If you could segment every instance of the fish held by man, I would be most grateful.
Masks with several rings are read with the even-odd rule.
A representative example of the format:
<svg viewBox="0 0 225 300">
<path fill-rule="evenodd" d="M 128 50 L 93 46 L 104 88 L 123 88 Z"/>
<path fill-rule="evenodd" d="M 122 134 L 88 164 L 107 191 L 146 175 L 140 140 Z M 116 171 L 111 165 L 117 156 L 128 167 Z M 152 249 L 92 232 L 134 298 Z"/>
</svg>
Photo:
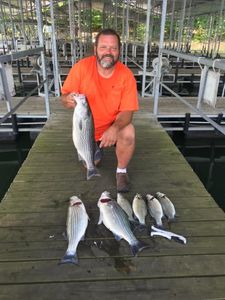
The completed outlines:
<svg viewBox="0 0 225 300">
<path fill-rule="evenodd" d="M 100 176 L 100 175 L 94 164 L 94 130 L 92 114 L 87 101 L 85 95 L 79 94 L 74 94 L 74 99 L 76 104 L 73 115 L 73 131 L 72 136 L 73 138 L 73 142 L 78 154 L 78 159 L 83 162 L 83 163 L 87 169 L 87 180 L 88 180 L 95 176 Z"/>
<path fill-rule="evenodd" d="M 150 214 L 155 221 L 156 222 L 156 226 L 160 228 L 163 228 L 162 220 L 163 216 L 163 210 L 161 205 L 158 199 L 157 199 L 153 196 L 151 194 L 147 194 L 146 196 L 148 209 Z"/>
<path fill-rule="evenodd" d="M 121 240 L 122 238 L 128 242 L 130 246 L 132 254 L 135 256 L 139 252 L 150 246 L 145 243 L 140 241 L 136 238 L 131 230 L 129 221 L 127 215 L 116 201 L 112 199 L 109 192 L 105 191 L 101 195 L 98 201 L 98 206 L 100 211 L 100 215 L 98 224 L 103 223 L 114 235 L 117 241 Z"/>
<path fill-rule="evenodd" d="M 72 196 L 70 199 L 70 204 L 68 209 L 67 222 L 67 231 L 68 247 L 64 256 L 61 260 L 62 265 L 63 264 L 68 263 L 78 264 L 77 249 L 77 247 L 80 241 L 84 239 L 84 237 L 88 224 L 89 217 L 88 216 L 84 205 L 81 199 L 80 199 L 76 196 Z"/>
<path fill-rule="evenodd" d="M 176 211 L 174 205 L 168 197 L 164 194 L 160 192 L 157 192 L 156 194 L 156 198 L 158 199 L 161 204 L 163 211 L 164 215 L 168 218 L 169 221 L 171 221 L 175 220 L 176 215 Z"/>
</svg>

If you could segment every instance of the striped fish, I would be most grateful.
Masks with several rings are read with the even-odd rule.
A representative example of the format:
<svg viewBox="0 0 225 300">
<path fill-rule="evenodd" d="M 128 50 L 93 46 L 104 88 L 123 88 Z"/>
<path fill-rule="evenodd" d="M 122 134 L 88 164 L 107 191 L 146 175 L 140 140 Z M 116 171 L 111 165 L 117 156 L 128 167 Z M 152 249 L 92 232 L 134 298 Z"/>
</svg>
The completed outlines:
<svg viewBox="0 0 225 300">
<path fill-rule="evenodd" d="M 131 230 L 130 225 L 127 214 L 123 210 L 116 201 L 112 200 L 109 192 L 103 192 L 98 202 L 98 206 L 100 211 L 100 215 L 98 224 L 103 223 L 114 235 L 116 240 L 120 241 L 123 237 L 130 245 L 132 254 L 135 256 L 137 253 L 145 248 L 149 247 L 148 245 L 140 241 L 136 238 Z"/>
<path fill-rule="evenodd" d="M 68 247 L 66 252 L 64 256 L 61 261 L 61 263 L 69 263 L 78 264 L 77 249 L 77 247 L 80 241 L 84 239 L 85 232 L 88 225 L 88 221 L 89 217 L 88 216 L 84 205 L 82 201 L 76 196 L 72 196 L 70 199 L 70 204 L 68 209 L 67 224 L 67 229 Z"/>
<path fill-rule="evenodd" d="M 94 164 L 94 131 L 92 114 L 87 101 L 85 95 L 79 94 L 74 94 L 74 98 L 77 104 L 75 107 L 73 115 L 73 132 L 72 134 L 74 145 L 77 150 L 78 155 L 78 159 L 84 163 L 87 169 L 87 180 L 91 179 L 94 176 L 100 176 L 100 175 L 96 168 Z"/>
</svg>

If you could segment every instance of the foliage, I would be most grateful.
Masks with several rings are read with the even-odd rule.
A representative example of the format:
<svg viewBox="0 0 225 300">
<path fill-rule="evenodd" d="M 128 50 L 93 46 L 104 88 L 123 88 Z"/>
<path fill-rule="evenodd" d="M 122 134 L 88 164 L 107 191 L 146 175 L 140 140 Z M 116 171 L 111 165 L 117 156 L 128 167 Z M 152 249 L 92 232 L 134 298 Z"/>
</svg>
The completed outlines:
<svg viewBox="0 0 225 300">
<path fill-rule="evenodd" d="M 99 31 L 103 26 L 103 16 L 102 11 L 94 9 L 92 9 L 92 31 L 95 32 Z"/>
<path fill-rule="evenodd" d="M 196 18 L 194 22 L 193 36 L 193 40 L 201 42 L 207 39 L 208 30 L 209 26 L 209 16 L 200 16 Z"/>
</svg>

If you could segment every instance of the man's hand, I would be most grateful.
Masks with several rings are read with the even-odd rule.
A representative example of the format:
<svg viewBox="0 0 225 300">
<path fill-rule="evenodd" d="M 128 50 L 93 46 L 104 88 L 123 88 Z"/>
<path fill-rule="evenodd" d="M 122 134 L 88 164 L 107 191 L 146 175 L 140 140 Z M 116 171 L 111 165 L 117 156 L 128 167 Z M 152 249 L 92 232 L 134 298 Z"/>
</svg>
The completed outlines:
<svg viewBox="0 0 225 300">
<path fill-rule="evenodd" d="M 63 104 L 66 108 L 74 108 L 76 106 L 76 102 L 74 97 L 74 93 L 69 93 L 71 94 L 66 94 L 61 96 L 61 100 Z"/>
<path fill-rule="evenodd" d="M 100 140 L 101 141 L 100 145 L 100 149 L 102 147 L 109 147 L 115 145 L 117 141 L 118 137 L 119 131 L 129 124 L 130 124 L 132 120 L 133 112 L 131 111 L 123 111 L 118 114 L 115 121 L 114 122 L 103 134 Z"/>
<path fill-rule="evenodd" d="M 99 146 L 100 148 L 105 147 L 109 147 L 115 145 L 116 141 L 117 141 L 117 137 L 119 130 L 119 128 L 114 126 L 114 124 L 106 130 L 103 134 L 100 140 L 101 140 L 101 142 Z"/>
</svg>

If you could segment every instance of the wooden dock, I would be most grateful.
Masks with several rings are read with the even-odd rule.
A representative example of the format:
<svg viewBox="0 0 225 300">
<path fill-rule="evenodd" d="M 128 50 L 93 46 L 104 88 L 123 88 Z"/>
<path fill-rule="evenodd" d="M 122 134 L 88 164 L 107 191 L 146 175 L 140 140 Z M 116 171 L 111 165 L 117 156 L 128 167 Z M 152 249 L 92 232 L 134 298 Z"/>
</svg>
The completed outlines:
<svg viewBox="0 0 225 300">
<path fill-rule="evenodd" d="M 129 245 L 124 241 L 116 242 L 111 233 L 101 225 L 97 225 L 99 214 L 96 201 L 104 190 L 108 190 L 116 198 L 115 181 L 116 162 L 113 149 L 107 149 L 104 154 L 103 162 L 100 168 L 101 178 L 86 182 L 85 177 L 85 170 L 77 160 L 71 136 L 72 112 L 64 109 L 58 101 L 52 102 L 52 115 L 39 135 L 21 168 L 0 205 L 0 300 L 39 299 L 43 300 L 82 299 L 197 299 L 225 299 L 225 214 L 217 205 L 161 126 L 147 110 L 152 106 L 147 100 L 141 100 L 141 109 L 135 116 L 134 121 L 136 128 L 137 142 L 135 154 L 128 170 L 132 184 L 130 192 L 125 196 L 131 201 L 136 193 L 146 194 L 160 191 L 166 194 L 174 203 L 178 216 L 177 221 L 171 225 L 171 231 L 184 235 L 188 239 L 185 245 L 159 237 L 150 238 L 147 232 L 136 233 L 139 238 L 151 246 L 144 250 L 136 257 L 131 256 Z M 67 247 L 67 242 L 63 237 L 66 227 L 68 200 L 71 195 L 79 195 L 84 202 L 90 218 L 85 240 L 78 245 L 79 266 L 69 265 L 58 265 Z M 153 222 L 148 215 L 147 221 L 150 226 Z"/>
</svg>

